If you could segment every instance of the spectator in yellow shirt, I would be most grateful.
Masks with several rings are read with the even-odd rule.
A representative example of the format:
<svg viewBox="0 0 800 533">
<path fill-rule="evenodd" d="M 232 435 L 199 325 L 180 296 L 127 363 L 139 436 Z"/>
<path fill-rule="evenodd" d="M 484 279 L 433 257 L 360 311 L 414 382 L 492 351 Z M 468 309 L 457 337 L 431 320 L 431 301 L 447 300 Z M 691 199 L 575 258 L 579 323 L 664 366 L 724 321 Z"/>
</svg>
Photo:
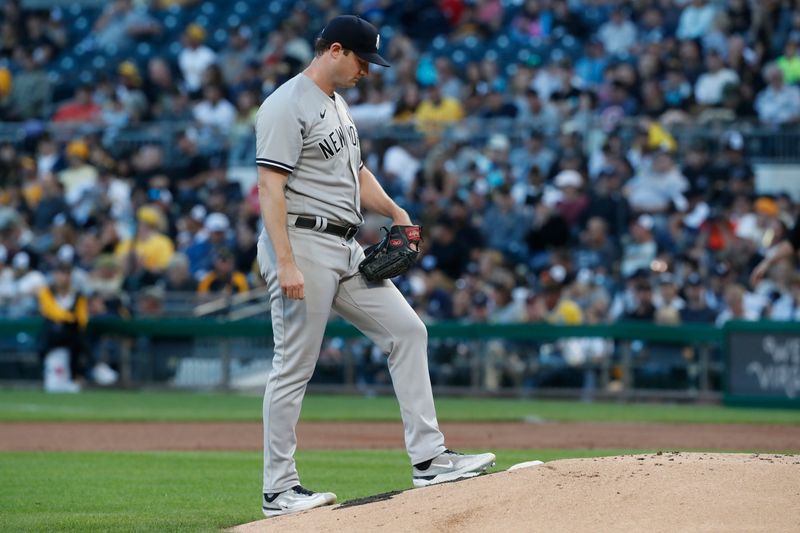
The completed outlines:
<svg viewBox="0 0 800 533">
<path fill-rule="evenodd" d="M 53 282 L 41 288 L 38 293 L 38 301 L 39 313 L 45 321 L 42 331 L 40 354 L 42 361 L 53 348 L 66 348 L 69 352 L 69 362 L 72 380 L 80 382 L 85 378 L 88 364 L 89 350 L 85 334 L 89 318 L 87 297 L 76 290 L 72 282 L 72 265 L 65 263 L 59 263 L 53 273 Z"/>
<path fill-rule="evenodd" d="M 218 294 L 232 294 L 245 292 L 249 289 L 246 277 L 243 273 L 235 270 L 234 254 L 227 248 L 222 248 L 217 253 L 214 260 L 214 266 L 213 270 L 204 276 L 198 285 L 197 291 L 199 295 Z"/>
<path fill-rule="evenodd" d="M 440 128 L 461 120 L 464 118 L 464 111 L 460 102 L 453 98 L 443 96 L 440 88 L 436 85 L 432 85 L 428 90 L 427 96 L 416 109 L 415 118 L 418 128 L 422 131 L 434 131 Z"/>
<path fill-rule="evenodd" d="M 157 278 L 167 267 L 175 251 L 172 241 L 162 233 L 166 225 L 164 216 L 157 208 L 150 206 L 142 206 L 137 212 L 137 228 L 135 237 L 121 242 L 116 246 L 115 255 L 122 258 L 134 259 L 133 266 L 128 261 L 124 261 L 129 273 L 143 269 L 148 274 Z"/>
<path fill-rule="evenodd" d="M 562 285 L 566 276 L 566 273 L 563 267 L 557 265 L 545 272 L 542 279 L 543 299 L 546 311 L 545 319 L 549 324 L 568 325 L 579 325 L 583 323 L 583 314 L 577 303 L 570 299 L 562 295 Z"/>
</svg>

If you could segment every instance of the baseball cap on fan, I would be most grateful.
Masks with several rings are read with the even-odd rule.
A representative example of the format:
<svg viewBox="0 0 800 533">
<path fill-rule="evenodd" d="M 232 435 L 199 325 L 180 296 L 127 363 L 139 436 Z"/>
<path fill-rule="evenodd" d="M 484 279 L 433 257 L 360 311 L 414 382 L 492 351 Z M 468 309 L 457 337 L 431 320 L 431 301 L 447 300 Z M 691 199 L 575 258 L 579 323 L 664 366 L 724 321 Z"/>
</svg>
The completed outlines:
<svg viewBox="0 0 800 533">
<path fill-rule="evenodd" d="M 391 65 L 377 53 L 380 43 L 380 37 L 376 28 L 370 22 L 353 15 L 341 15 L 332 19 L 321 32 L 320 37 L 330 43 L 339 42 L 344 49 L 353 51 L 360 58 L 371 63 L 387 67 Z"/>
</svg>

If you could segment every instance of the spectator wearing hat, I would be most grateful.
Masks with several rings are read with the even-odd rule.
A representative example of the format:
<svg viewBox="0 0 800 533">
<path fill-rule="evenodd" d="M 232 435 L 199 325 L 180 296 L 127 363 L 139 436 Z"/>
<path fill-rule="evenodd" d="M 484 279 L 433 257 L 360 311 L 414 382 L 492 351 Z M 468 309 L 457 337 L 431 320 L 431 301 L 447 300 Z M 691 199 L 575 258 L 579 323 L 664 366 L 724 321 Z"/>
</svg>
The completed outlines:
<svg viewBox="0 0 800 533">
<path fill-rule="evenodd" d="M 686 303 L 680 296 L 677 280 L 674 274 L 670 272 L 664 272 L 658 276 L 658 291 L 654 296 L 653 302 L 657 310 L 669 308 L 677 312 L 681 311 L 685 307 Z"/>
<path fill-rule="evenodd" d="M 93 264 L 86 283 L 86 293 L 99 296 L 104 299 L 110 299 L 118 297 L 122 287 L 123 281 L 123 277 L 119 259 L 111 254 L 102 254 L 97 257 Z"/>
<path fill-rule="evenodd" d="M 87 292 L 89 278 L 87 272 L 79 262 L 75 249 L 70 243 L 64 243 L 57 250 L 54 263 L 56 268 L 65 265 L 71 269 L 71 277 L 72 283 L 79 292 L 83 293 Z"/>
<path fill-rule="evenodd" d="M 37 306 L 36 300 L 39 290 L 43 287 L 47 285 L 47 280 L 43 274 L 37 269 L 32 266 L 31 256 L 25 251 L 17 251 L 13 256 L 11 260 L 11 298 L 15 304 L 9 310 L 13 317 L 28 316 L 34 312 Z"/>
<path fill-rule="evenodd" d="M 783 72 L 776 64 L 771 63 L 765 67 L 763 75 L 768 86 L 758 93 L 755 102 L 755 107 L 759 119 L 762 123 L 774 126 L 795 123 L 800 119 L 800 88 L 785 83 Z"/>
<path fill-rule="evenodd" d="M 118 82 L 113 95 L 117 98 L 130 122 L 137 123 L 146 115 L 148 106 L 148 100 L 142 88 L 143 84 L 142 77 L 136 64 L 133 61 L 127 60 L 120 63 L 117 70 L 118 74 Z"/>
<path fill-rule="evenodd" d="M 213 268 L 213 259 L 218 249 L 223 248 L 233 249 L 235 244 L 230 235 L 230 223 L 226 215 L 217 212 L 208 214 L 205 219 L 203 234 L 198 236 L 192 244 L 186 248 L 185 253 L 188 258 L 192 275 L 199 280 Z"/>
<path fill-rule="evenodd" d="M 41 333 L 40 355 L 43 360 L 52 349 L 60 347 L 68 349 L 70 355 L 69 362 L 72 380 L 81 381 L 86 377 L 89 353 L 85 333 L 89 318 L 88 309 L 88 301 L 85 295 L 78 291 L 72 282 L 70 265 L 60 262 L 54 271 L 52 283 L 43 285 L 37 292 L 39 313 L 46 320 Z"/>
<path fill-rule="evenodd" d="M 470 305 L 467 312 L 466 322 L 471 323 L 488 323 L 491 312 L 492 311 L 491 300 L 487 294 L 483 291 L 477 291 L 472 296 L 470 300 Z"/>
<path fill-rule="evenodd" d="M 658 248 L 654 238 L 653 233 L 655 222 L 652 216 L 644 214 L 638 217 L 630 226 L 630 234 L 623 244 L 623 255 L 621 265 L 621 274 L 627 278 L 642 269 L 649 269 L 652 262 L 656 257 Z"/>
<path fill-rule="evenodd" d="M 208 67 L 216 62 L 217 57 L 215 52 L 204 44 L 206 33 L 202 26 L 192 22 L 186 29 L 182 38 L 182 48 L 178 56 L 178 64 L 187 90 L 194 95 L 199 95 L 203 80 L 203 75 Z"/>
<path fill-rule="evenodd" d="M 190 246 L 195 243 L 206 239 L 207 235 L 204 231 L 204 222 L 208 213 L 206 207 L 201 204 L 197 204 L 185 215 L 178 220 L 178 233 L 176 239 L 177 248 L 180 252 L 184 252 Z"/>
<path fill-rule="evenodd" d="M 680 316 L 681 322 L 686 323 L 713 324 L 716 320 L 717 312 L 709 306 L 702 277 L 697 272 L 691 272 L 686 278 L 684 286 L 684 293 L 686 297 L 686 304 L 680 311 Z"/>
<path fill-rule="evenodd" d="M 213 262 L 213 269 L 204 276 L 200 281 L 197 287 L 197 293 L 200 295 L 217 295 L 222 294 L 229 295 L 239 293 L 247 292 L 249 288 L 247 280 L 245 275 L 235 269 L 235 257 L 231 250 L 227 248 L 221 248 L 216 251 Z"/>
<path fill-rule="evenodd" d="M 98 171 L 89 161 L 90 150 L 87 142 L 78 138 L 70 142 L 65 149 L 68 167 L 58 174 L 59 181 L 63 184 L 66 202 L 73 208 L 77 206 L 92 189 L 97 185 Z"/>
<path fill-rule="evenodd" d="M 138 282 L 140 286 L 149 285 L 156 282 L 166 268 L 174 252 L 174 246 L 172 242 L 163 232 L 167 226 L 163 213 L 157 208 L 152 206 L 141 206 L 137 212 L 137 223 L 135 237 L 119 242 L 113 254 L 122 260 L 125 273 L 129 276 L 139 277 Z"/>
<path fill-rule="evenodd" d="M 771 240 L 775 233 L 777 226 L 780 222 L 778 218 L 780 213 L 778 203 L 771 197 L 762 196 L 755 201 L 753 207 L 753 212 L 743 216 L 737 222 L 735 233 L 740 239 L 744 239 L 752 243 L 756 248 L 765 250 L 774 244 Z"/>
<path fill-rule="evenodd" d="M 587 207 L 589 202 L 588 198 L 582 191 L 583 179 L 580 173 L 575 170 L 567 169 L 560 172 L 555 176 L 554 183 L 560 192 L 560 198 L 556 204 L 556 208 L 560 213 L 566 222 L 571 226 L 575 225 L 580 218 Z"/>
<path fill-rule="evenodd" d="M 583 321 L 583 314 L 577 303 L 563 293 L 568 273 L 562 265 L 555 265 L 542 273 L 540 280 L 542 295 L 542 303 L 544 307 L 544 320 L 550 324 L 565 325 L 580 325 Z"/>
<path fill-rule="evenodd" d="M 653 300 L 653 293 L 651 284 L 649 280 L 645 278 L 639 278 L 633 283 L 634 288 L 635 302 L 634 308 L 623 315 L 622 320 L 652 322 L 655 320 L 656 310 Z"/>
</svg>

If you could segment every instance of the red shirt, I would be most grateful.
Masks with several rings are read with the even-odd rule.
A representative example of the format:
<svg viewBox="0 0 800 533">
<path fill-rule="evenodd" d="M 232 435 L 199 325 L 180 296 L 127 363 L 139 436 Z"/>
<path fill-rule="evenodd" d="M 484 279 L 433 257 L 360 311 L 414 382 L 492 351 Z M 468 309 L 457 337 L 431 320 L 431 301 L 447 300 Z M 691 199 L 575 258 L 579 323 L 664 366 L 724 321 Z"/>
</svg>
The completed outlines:
<svg viewBox="0 0 800 533">
<path fill-rule="evenodd" d="M 76 102 L 70 102 L 61 106 L 51 119 L 55 122 L 91 122 L 96 120 L 99 116 L 102 110 L 100 106 L 94 103 L 81 104 Z"/>
</svg>

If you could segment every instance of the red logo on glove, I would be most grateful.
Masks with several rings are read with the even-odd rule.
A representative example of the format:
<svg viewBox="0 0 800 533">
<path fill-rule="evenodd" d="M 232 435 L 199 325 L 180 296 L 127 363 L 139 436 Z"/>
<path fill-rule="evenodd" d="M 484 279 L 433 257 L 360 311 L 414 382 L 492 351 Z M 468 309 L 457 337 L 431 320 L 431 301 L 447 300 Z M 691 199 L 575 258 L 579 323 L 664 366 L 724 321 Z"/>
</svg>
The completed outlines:
<svg viewBox="0 0 800 533">
<path fill-rule="evenodd" d="M 420 228 L 417 226 L 413 226 L 405 228 L 406 235 L 409 240 L 414 241 L 420 240 Z"/>
<path fill-rule="evenodd" d="M 393 247 L 397 247 L 402 246 L 403 242 L 402 239 L 390 239 L 389 244 Z"/>
</svg>

